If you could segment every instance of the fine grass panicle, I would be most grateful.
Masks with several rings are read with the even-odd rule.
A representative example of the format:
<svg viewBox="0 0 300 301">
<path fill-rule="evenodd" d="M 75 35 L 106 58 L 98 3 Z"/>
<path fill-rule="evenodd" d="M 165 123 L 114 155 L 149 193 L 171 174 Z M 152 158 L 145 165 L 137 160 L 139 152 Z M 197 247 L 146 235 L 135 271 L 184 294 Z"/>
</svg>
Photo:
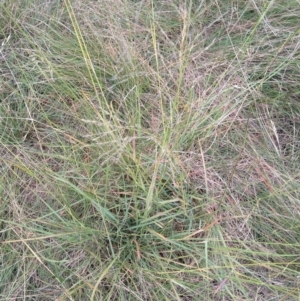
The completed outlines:
<svg viewBox="0 0 300 301">
<path fill-rule="evenodd" d="M 164 301 L 299 300 L 300 292 L 300 52 L 300 8 L 298 0 L 265 1 L 119 0 L 94 1 L 66 0 L 1 0 L 0 8 L 0 300 L 121 300 Z"/>
</svg>

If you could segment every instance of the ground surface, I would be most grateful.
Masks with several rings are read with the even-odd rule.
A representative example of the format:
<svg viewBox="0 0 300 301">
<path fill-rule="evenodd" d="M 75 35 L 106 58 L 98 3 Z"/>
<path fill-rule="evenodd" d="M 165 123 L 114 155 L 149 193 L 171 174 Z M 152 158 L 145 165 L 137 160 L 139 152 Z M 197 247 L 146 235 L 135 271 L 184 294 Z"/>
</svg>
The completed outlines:
<svg viewBox="0 0 300 301">
<path fill-rule="evenodd" d="M 105 0 L 100 1 L 58 0 L 1 0 L 0 5 L 0 290 L 0 300 L 173 300 L 264 300 L 300 300 L 300 177 L 299 166 L 300 144 L 300 3 L 296 0 L 207 1 L 175 0 Z"/>
</svg>

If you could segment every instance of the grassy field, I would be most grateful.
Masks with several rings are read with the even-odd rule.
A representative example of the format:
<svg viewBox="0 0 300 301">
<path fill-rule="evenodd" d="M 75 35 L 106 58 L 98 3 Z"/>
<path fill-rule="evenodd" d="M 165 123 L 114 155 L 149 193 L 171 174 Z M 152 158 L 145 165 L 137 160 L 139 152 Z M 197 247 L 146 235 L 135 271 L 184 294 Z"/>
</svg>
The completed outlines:
<svg viewBox="0 0 300 301">
<path fill-rule="evenodd" d="M 221 301 L 241 300 L 260 301 L 300 301 L 300 0 L 85 0 L 0 0 L 0 300 L 62 300 Z"/>
</svg>

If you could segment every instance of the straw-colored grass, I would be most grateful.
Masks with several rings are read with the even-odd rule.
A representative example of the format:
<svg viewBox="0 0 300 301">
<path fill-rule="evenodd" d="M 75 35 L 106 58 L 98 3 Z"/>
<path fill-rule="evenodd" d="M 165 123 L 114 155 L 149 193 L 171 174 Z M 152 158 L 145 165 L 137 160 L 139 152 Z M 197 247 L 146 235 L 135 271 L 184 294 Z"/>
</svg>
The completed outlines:
<svg viewBox="0 0 300 301">
<path fill-rule="evenodd" d="M 300 101 L 300 6 L 297 0 L 206 1 L 148 0 L 63 1 L 55 0 L 2 0 L 0 4 L 0 292 L 0 300 L 124 300 L 162 301 L 299 300 L 300 290 Z"/>
</svg>

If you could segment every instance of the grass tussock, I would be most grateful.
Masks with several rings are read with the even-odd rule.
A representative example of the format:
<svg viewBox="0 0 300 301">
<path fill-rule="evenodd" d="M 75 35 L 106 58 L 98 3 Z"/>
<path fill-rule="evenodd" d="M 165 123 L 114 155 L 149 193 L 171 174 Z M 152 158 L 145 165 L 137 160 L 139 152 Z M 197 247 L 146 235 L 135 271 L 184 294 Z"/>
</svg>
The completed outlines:
<svg viewBox="0 0 300 301">
<path fill-rule="evenodd" d="M 221 300 L 299 300 L 300 288 L 300 183 L 299 179 L 300 135 L 300 69 L 299 30 L 300 9 L 298 1 L 178 1 L 174 0 L 42 1 L 4 1 L 0 6 L 0 300 Z"/>
</svg>

